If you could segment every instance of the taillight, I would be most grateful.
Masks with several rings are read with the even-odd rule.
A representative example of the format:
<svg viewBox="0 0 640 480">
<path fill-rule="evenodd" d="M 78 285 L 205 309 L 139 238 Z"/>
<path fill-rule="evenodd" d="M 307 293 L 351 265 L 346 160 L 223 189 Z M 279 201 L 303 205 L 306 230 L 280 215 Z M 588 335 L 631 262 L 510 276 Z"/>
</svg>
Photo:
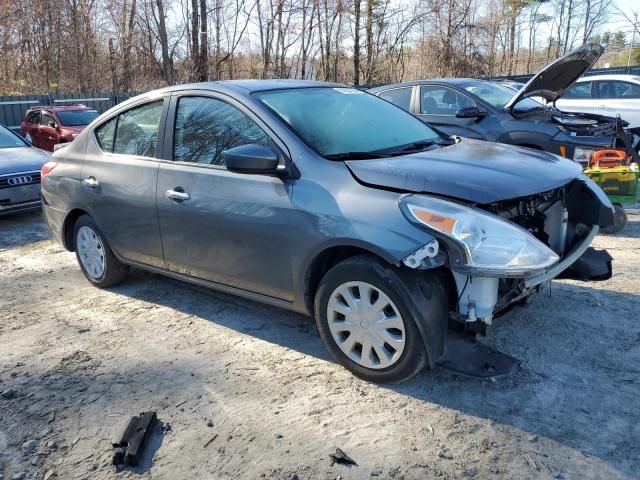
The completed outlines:
<svg viewBox="0 0 640 480">
<path fill-rule="evenodd" d="M 41 171 L 41 179 L 43 178 L 49 173 L 58 165 L 58 161 L 49 161 L 42 166 Z"/>
</svg>

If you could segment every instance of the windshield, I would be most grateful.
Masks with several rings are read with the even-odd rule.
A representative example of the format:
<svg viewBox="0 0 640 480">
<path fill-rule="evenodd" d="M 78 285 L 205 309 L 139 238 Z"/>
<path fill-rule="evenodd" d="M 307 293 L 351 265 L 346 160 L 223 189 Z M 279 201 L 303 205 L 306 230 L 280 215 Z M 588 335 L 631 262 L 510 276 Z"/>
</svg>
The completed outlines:
<svg viewBox="0 0 640 480">
<path fill-rule="evenodd" d="M 11 148 L 22 147 L 29 146 L 20 137 L 7 129 L 7 128 L 0 126 L 0 148 Z"/>
<path fill-rule="evenodd" d="M 503 109 L 515 94 L 513 90 L 507 87 L 487 82 L 473 82 L 462 85 L 464 89 L 480 98 L 480 99 L 498 109 Z M 544 108 L 544 105 L 530 98 L 524 98 L 514 105 L 513 109 L 522 111 L 534 109 Z"/>
<path fill-rule="evenodd" d="M 258 94 L 258 98 L 271 109 L 299 135 L 307 144 L 323 157 L 345 155 L 356 152 L 398 152 L 408 145 L 420 143 L 437 142 L 443 139 L 433 129 L 403 110 L 380 98 L 353 88 L 312 87 L 308 88 L 271 91 Z"/>
<path fill-rule="evenodd" d="M 87 125 L 93 121 L 98 116 L 98 112 L 95 110 L 66 110 L 64 111 L 58 111 L 56 112 L 60 121 L 62 126 L 83 126 Z"/>
</svg>

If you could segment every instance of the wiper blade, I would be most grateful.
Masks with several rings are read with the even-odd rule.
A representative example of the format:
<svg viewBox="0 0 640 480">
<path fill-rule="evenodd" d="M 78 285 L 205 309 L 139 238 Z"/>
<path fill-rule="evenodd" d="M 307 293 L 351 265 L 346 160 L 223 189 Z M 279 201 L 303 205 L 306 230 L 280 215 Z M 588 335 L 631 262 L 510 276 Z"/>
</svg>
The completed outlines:
<svg viewBox="0 0 640 480">
<path fill-rule="evenodd" d="M 397 151 L 394 153 L 405 153 L 419 151 L 427 148 L 434 145 L 450 145 L 454 143 L 452 140 L 448 141 L 444 139 L 440 139 L 438 140 L 430 140 L 418 141 L 408 145 Z"/>
<path fill-rule="evenodd" d="M 324 155 L 325 158 L 332 160 L 352 160 L 365 159 L 386 158 L 390 156 L 389 154 L 376 152 L 358 151 L 354 151 L 352 152 L 346 152 L 334 154 Z"/>
</svg>

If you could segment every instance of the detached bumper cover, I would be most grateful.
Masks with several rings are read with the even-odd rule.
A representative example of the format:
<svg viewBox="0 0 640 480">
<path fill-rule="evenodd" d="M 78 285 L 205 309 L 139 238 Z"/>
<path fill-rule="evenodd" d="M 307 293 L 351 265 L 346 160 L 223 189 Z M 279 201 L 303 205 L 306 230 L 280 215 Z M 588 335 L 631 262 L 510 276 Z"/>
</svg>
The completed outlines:
<svg viewBox="0 0 640 480">
<path fill-rule="evenodd" d="M 584 239 L 579 243 L 575 245 L 561 261 L 541 274 L 525 279 L 525 288 L 529 289 L 551 280 L 573 265 L 583 254 L 590 246 L 593 240 L 597 234 L 599 229 L 598 225 L 594 225 Z"/>
</svg>

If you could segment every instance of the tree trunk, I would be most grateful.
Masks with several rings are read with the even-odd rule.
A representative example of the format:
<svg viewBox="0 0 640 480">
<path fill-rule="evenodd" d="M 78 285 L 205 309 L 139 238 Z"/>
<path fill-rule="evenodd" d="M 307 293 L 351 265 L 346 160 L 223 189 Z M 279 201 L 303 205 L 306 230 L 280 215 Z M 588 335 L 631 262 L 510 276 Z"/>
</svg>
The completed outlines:
<svg viewBox="0 0 640 480">
<path fill-rule="evenodd" d="M 167 84 L 170 85 L 174 84 L 173 77 L 173 65 L 169 53 L 168 38 L 163 0 L 156 0 L 156 5 L 158 9 L 158 18 L 159 34 L 162 58 L 162 67 L 163 77 Z"/>
<path fill-rule="evenodd" d="M 361 6 L 361 0 L 354 0 L 354 40 L 353 65 L 354 71 L 353 82 L 356 86 L 360 84 L 360 28 Z"/>
</svg>

